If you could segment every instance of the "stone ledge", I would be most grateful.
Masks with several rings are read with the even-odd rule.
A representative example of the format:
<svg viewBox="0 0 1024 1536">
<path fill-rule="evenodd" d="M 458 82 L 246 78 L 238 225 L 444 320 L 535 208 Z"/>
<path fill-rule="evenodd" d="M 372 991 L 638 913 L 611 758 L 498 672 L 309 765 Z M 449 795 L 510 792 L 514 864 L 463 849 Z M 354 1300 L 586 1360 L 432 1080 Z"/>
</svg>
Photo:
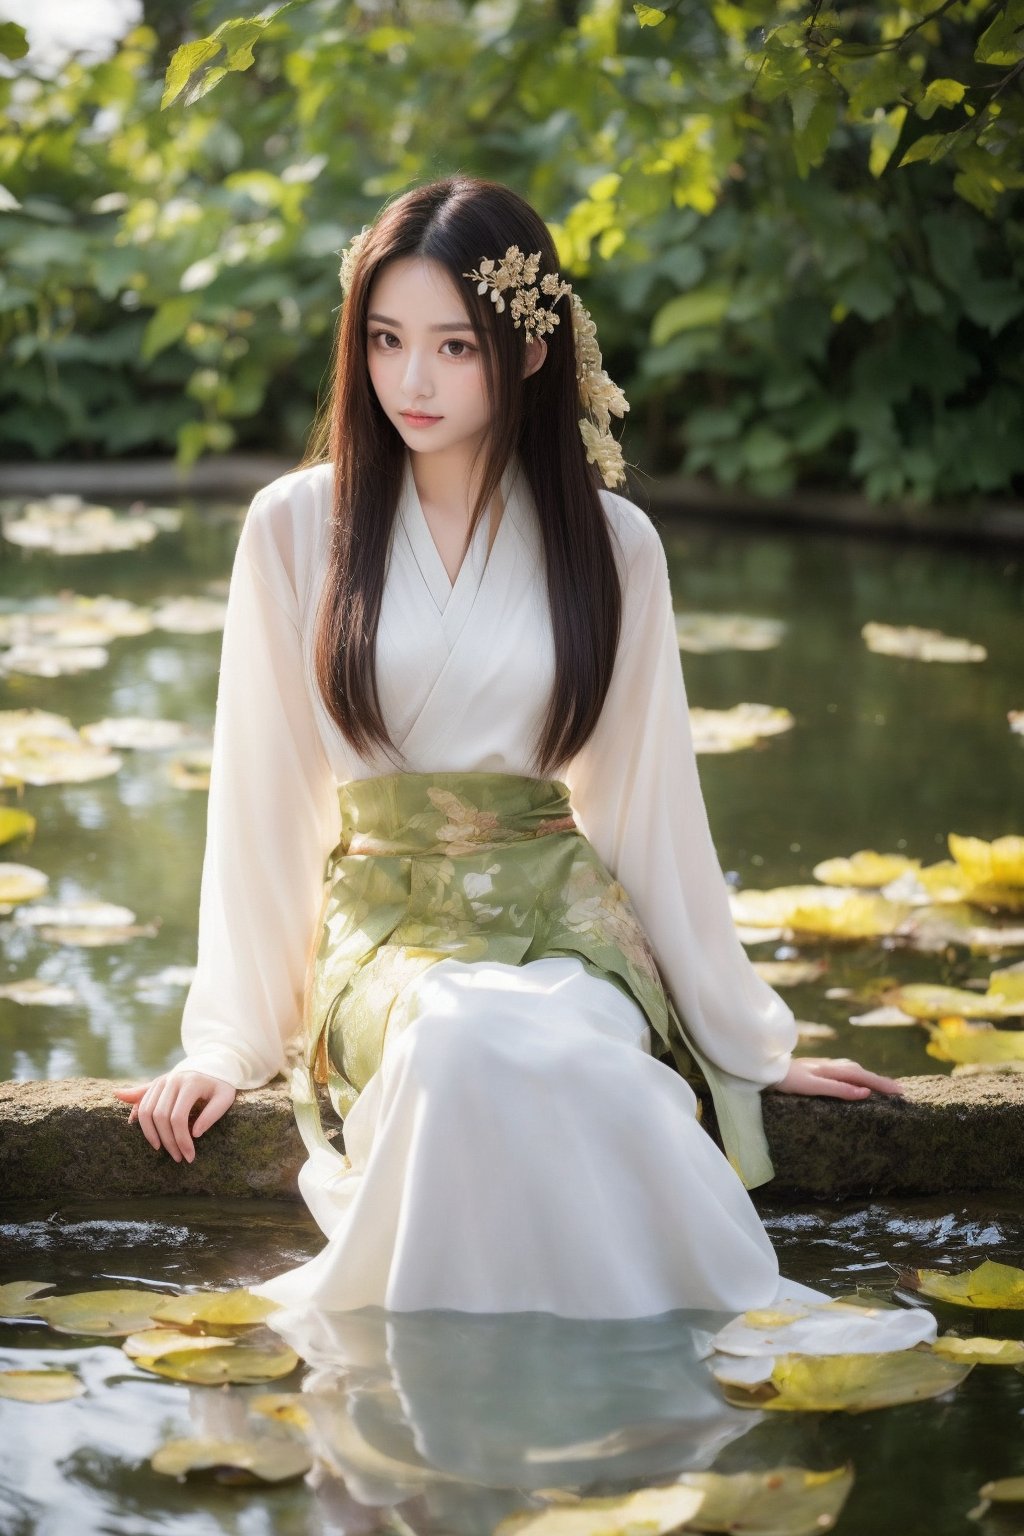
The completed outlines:
<svg viewBox="0 0 1024 1536">
<path fill-rule="evenodd" d="M 905 1100 L 881 1096 L 858 1102 L 766 1091 L 763 1098 L 765 1124 L 777 1177 L 754 1193 L 768 1204 L 778 1197 L 841 1198 L 887 1194 L 921 1194 L 1019 1186 L 1024 1172 L 1024 1076 L 989 1074 L 969 1077 L 917 1076 L 901 1079 Z M 189 1166 L 151 1148 L 137 1127 L 127 1127 L 129 1108 L 113 1097 L 114 1081 L 70 1079 L 54 1082 L 0 1082 L 0 1198 L 51 1199 L 133 1197 L 191 1194 L 224 1198 L 297 1196 L 296 1175 L 305 1155 L 284 1081 L 239 1095 L 231 1111 L 198 1141 L 196 1161 Z M 705 1123 L 714 1126 L 706 1104 Z"/>
</svg>

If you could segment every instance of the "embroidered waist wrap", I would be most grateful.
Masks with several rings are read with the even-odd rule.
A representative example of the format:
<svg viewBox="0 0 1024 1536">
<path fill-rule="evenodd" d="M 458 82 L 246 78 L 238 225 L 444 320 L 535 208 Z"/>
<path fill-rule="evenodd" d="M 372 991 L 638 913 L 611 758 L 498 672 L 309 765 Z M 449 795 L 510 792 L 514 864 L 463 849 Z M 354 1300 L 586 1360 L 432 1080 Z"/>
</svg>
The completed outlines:
<svg viewBox="0 0 1024 1536">
<path fill-rule="evenodd" d="M 547 956 L 575 956 L 586 970 L 617 986 L 637 1003 L 651 1026 L 653 1055 L 669 1057 L 692 1086 L 710 1088 L 725 1153 L 748 1189 L 774 1176 L 761 1119 L 759 1086 L 719 1070 L 696 1048 L 663 984 L 653 952 L 626 891 L 607 869 L 574 820 L 565 782 L 485 770 L 423 773 L 399 772 L 340 784 L 341 837 L 326 862 L 321 910 L 304 990 L 303 1061 L 291 1075 L 296 1118 L 309 1149 L 327 1146 L 317 1107 L 316 1083 L 326 1083 L 335 1109 L 343 1119 L 380 1063 L 387 1040 L 411 1023 L 417 1012 L 415 978 L 440 959 L 493 960 L 517 965 Z"/>
</svg>

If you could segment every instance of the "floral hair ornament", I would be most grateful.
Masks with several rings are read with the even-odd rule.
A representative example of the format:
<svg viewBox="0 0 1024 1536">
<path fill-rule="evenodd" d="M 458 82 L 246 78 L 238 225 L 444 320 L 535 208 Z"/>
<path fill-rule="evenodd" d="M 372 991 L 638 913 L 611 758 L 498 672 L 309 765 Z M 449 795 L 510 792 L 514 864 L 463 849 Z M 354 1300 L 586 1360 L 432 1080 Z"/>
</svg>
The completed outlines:
<svg viewBox="0 0 1024 1536">
<path fill-rule="evenodd" d="M 343 293 L 347 295 L 351 287 L 361 250 L 362 245 L 370 231 L 370 225 L 365 225 L 349 242 L 342 252 L 339 273 L 339 280 Z"/>
<path fill-rule="evenodd" d="M 609 430 L 611 413 L 621 417 L 630 409 L 622 389 L 612 381 L 602 365 L 602 356 L 596 340 L 596 325 L 569 283 L 561 280 L 556 272 L 543 274 L 538 288 L 535 284 L 541 252 L 525 256 L 516 245 L 510 245 L 498 265 L 491 257 L 480 260 L 479 269 L 462 274 L 476 282 L 480 295 L 490 290 L 490 297 L 499 313 L 507 308 L 503 294 L 512 289 L 508 305 L 515 327 L 523 326 L 529 339 L 553 331 L 560 319 L 553 306 L 561 296 L 570 295 L 577 381 L 581 403 L 588 415 L 578 420 L 588 462 L 596 463 L 607 487 L 625 482 L 625 466 L 620 446 Z M 541 293 L 552 297 L 551 307 L 539 304 Z"/>
</svg>

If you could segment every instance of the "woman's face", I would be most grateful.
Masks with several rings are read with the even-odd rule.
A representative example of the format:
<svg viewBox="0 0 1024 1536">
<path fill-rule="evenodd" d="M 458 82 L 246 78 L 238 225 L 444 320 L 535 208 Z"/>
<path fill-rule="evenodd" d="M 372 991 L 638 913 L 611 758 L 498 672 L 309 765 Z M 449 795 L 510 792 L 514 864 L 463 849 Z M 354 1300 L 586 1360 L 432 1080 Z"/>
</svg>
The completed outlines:
<svg viewBox="0 0 1024 1536">
<path fill-rule="evenodd" d="M 382 408 L 412 452 L 430 453 L 465 443 L 472 452 L 486 435 L 490 417 L 481 352 L 465 304 L 446 269 L 433 259 L 405 255 L 391 260 L 376 276 L 370 288 L 368 308 L 368 365 L 371 381 Z M 419 423 L 406 414 L 418 412 L 435 419 Z"/>
</svg>

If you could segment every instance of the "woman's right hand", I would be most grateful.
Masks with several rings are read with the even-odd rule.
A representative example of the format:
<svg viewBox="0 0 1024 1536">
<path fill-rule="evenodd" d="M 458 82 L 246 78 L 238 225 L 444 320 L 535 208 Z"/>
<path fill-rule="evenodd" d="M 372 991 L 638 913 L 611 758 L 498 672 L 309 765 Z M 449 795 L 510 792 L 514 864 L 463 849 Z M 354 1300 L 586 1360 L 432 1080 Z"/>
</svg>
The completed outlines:
<svg viewBox="0 0 1024 1536">
<path fill-rule="evenodd" d="M 118 1098 L 133 1105 L 128 1124 L 138 1121 L 146 1138 L 157 1151 L 163 1146 L 178 1163 L 183 1159 L 192 1164 L 195 1154 L 193 1138 L 199 1137 L 232 1106 L 237 1090 L 225 1080 L 196 1072 L 186 1071 L 161 1075 L 141 1087 L 113 1091 Z M 195 1105 L 205 1101 L 205 1107 L 190 1128 L 189 1121 Z"/>
</svg>

